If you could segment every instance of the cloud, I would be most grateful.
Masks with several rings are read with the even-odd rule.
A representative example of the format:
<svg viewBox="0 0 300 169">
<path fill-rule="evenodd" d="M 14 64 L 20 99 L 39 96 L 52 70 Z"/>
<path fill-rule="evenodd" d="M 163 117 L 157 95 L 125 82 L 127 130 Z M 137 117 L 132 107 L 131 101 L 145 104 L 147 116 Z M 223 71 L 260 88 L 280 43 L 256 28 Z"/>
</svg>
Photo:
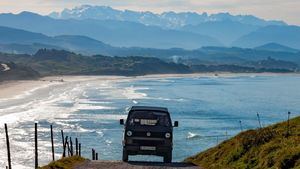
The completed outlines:
<svg viewBox="0 0 300 169">
<path fill-rule="evenodd" d="M 140 11 L 150 11 L 158 13 L 166 11 L 175 11 L 180 12 L 184 11 L 205 12 L 211 13 L 224 12 L 229 12 L 235 14 L 252 14 L 267 19 L 283 20 L 289 23 L 300 25 L 300 19 L 297 17 L 300 16 L 300 12 L 299 8 L 300 4 L 300 0 L 229 0 L 8 0 L 5 2 L 0 2 L 0 12 L 10 12 L 17 13 L 26 10 L 43 14 L 47 14 L 53 11 L 60 11 L 65 8 L 72 8 L 79 5 L 85 4 L 110 6 L 119 9 L 128 9 Z"/>
</svg>

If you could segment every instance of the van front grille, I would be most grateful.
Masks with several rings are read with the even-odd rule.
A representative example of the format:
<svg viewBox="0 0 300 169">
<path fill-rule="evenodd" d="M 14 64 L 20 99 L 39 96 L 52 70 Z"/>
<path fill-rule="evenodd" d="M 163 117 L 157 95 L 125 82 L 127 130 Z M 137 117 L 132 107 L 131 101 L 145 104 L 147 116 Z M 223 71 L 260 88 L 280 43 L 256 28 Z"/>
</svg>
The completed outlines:
<svg viewBox="0 0 300 169">
<path fill-rule="evenodd" d="M 136 144 L 137 144 L 141 146 L 155 146 L 164 145 L 165 141 L 164 143 L 164 140 L 135 140 L 134 138 L 133 143 Z"/>
<path fill-rule="evenodd" d="M 165 133 L 163 132 L 149 132 L 151 133 L 150 137 L 155 138 L 164 138 L 165 137 Z M 148 137 L 147 134 L 147 132 L 133 132 L 133 136 L 136 137 Z"/>
</svg>

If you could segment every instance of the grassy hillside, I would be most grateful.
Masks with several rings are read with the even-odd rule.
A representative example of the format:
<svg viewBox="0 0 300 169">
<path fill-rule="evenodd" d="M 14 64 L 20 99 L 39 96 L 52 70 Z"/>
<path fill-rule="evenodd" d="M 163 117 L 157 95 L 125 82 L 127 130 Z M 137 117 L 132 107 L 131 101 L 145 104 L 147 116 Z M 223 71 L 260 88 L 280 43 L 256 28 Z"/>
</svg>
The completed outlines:
<svg viewBox="0 0 300 169">
<path fill-rule="evenodd" d="M 217 146 L 196 155 L 185 160 L 186 162 L 190 162 L 205 168 L 214 169 L 264 169 L 268 168 L 275 169 L 290 169 L 288 168 L 300 169 L 300 116 L 291 120 L 290 121 L 290 134 L 287 136 L 287 129 L 288 123 L 286 122 L 279 123 L 265 128 L 255 130 L 251 130 L 243 132 L 231 139 L 223 142 Z"/>
<path fill-rule="evenodd" d="M 40 74 L 36 71 L 31 68 L 32 67 L 25 66 L 21 64 L 17 64 L 10 62 L 1 62 L 1 59 L 0 62 L 0 84 L 2 81 L 15 80 L 23 80 L 36 79 L 40 77 Z M 6 66 L 4 68 L 3 64 L 4 65 Z M 8 70 L 5 70 L 5 68 L 6 67 L 7 67 L 6 69 Z"/>
</svg>

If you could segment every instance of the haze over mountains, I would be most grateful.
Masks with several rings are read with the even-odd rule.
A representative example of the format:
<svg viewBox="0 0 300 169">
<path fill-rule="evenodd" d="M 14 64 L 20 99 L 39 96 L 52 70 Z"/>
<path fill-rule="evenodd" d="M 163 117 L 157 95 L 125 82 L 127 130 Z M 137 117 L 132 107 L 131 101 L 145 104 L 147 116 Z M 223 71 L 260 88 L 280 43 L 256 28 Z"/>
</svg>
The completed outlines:
<svg viewBox="0 0 300 169">
<path fill-rule="evenodd" d="M 114 47 L 91 38 L 84 36 L 75 35 L 47 36 L 43 34 L 26 31 L 18 29 L 0 26 L 0 51 L 7 53 L 24 54 L 35 54 L 40 49 L 44 48 L 62 50 L 60 49 L 71 51 L 85 55 L 93 55 L 100 54 L 110 56 L 133 56 L 156 57 L 165 60 L 172 61 L 196 59 L 204 63 L 225 64 L 238 64 L 249 60 L 256 61 L 269 58 L 270 57 L 277 59 L 295 62 L 296 63 L 300 63 L 300 54 L 299 50 L 295 49 L 275 43 L 271 43 L 257 47 L 253 49 L 217 47 L 204 47 L 192 50 L 187 50 L 178 48 L 162 49 L 146 48 L 132 47 L 128 48 Z"/>
<path fill-rule="evenodd" d="M 186 64 L 233 64 L 244 65 L 248 66 L 248 62 L 273 59 L 300 64 L 300 27 L 288 25 L 281 21 L 269 21 L 249 15 L 239 15 L 235 16 L 228 13 L 222 13 L 209 15 L 205 13 L 201 14 L 188 12 L 183 13 L 167 12 L 160 14 L 156 14 L 149 12 L 122 11 L 113 9 L 109 7 L 97 6 L 88 6 L 87 5 L 71 9 L 66 9 L 59 13 L 52 13 L 48 16 L 44 16 L 29 12 L 24 12 L 17 14 L 5 13 L 7 14 L 0 14 L 0 51 L 5 53 L 26 54 L 34 54 L 42 48 L 71 51 L 79 54 L 86 55 L 127 56 L 156 57 L 166 61 L 178 62 Z"/>
<path fill-rule="evenodd" d="M 61 12 L 56 12 L 52 13 L 48 16 L 42 16 L 38 14 L 27 12 L 23 12 L 19 14 L 0 14 L 0 26 L 4 26 L 14 28 L 21 29 L 32 32 L 41 33 L 48 36 L 77 35 L 84 36 L 104 43 L 116 47 L 136 47 L 165 49 L 172 48 L 195 49 L 205 46 L 249 47 L 251 48 L 269 43 L 276 43 L 293 48 L 300 49 L 300 27 L 288 25 L 282 21 L 269 21 L 250 15 L 239 15 L 235 16 L 228 13 L 209 14 L 205 13 L 201 14 L 189 12 L 178 13 L 172 12 L 166 12 L 161 14 L 157 14 L 150 12 L 138 12 L 127 10 L 122 11 L 113 9 L 109 7 L 84 5 L 73 9 L 66 9 Z"/>
<path fill-rule="evenodd" d="M 0 25 L 40 33 L 51 36 L 66 35 L 76 35 L 87 36 L 111 45 L 121 47 L 129 47 L 136 46 L 141 47 L 164 48 L 176 47 L 189 48 L 197 48 L 203 46 L 219 46 L 223 45 L 217 40 L 206 35 L 204 35 L 176 30 L 167 30 L 153 26 L 148 26 L 138 23 L 124 21 L 110 20 L 96 20 L 92 19 L 80 20 L 76 20 L 72 19 L 68 20 L 60 20 L 51 18 L 47 16 L 40 16 L 40 15 L 27 12 L 24 12 L 16 15 L 12 14 L 4 14 L 0 15 Z"/>
</svg>

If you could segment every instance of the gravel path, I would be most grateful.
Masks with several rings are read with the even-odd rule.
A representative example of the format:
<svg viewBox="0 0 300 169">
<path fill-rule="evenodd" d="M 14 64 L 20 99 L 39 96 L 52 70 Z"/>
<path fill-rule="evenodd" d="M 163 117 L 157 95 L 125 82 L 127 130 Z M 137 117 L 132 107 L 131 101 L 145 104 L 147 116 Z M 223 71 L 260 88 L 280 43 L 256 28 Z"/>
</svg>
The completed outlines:
<svg viewBox="0 0 300 169">
<path fill-rule="evenodd" d="M 170 168 L 177 169 L 199 169 L 199 167 L 191 165 L 192 164 L 178 163 L 174 163 L 168 164 L 157 162 L 130 162 L 126 163 L 121 161 L 88 161 L 74 168 L 75 169 L 172 169 Z"/>
</svg>

